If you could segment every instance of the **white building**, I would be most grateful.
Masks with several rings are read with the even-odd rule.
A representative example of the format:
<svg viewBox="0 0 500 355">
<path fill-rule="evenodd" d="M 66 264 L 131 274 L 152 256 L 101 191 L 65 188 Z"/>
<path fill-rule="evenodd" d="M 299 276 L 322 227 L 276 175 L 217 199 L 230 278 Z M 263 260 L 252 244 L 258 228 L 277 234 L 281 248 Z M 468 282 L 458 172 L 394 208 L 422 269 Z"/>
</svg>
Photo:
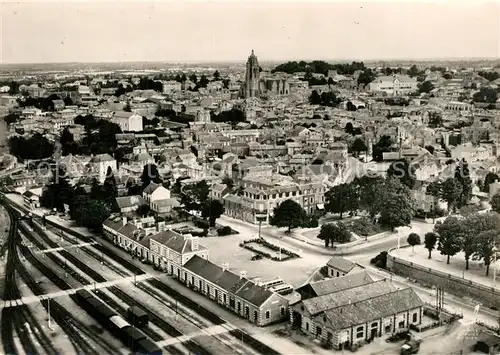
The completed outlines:
<svg viewBox="0 0 500 355">
<path fill-rule="evenodd" d="M 93 157 L 89 162 L 87 166 L 87 173 L 93 175 L 102 183 L 103 183 L 106 177 L 108 169 L 109 167 L 114 173 L 117 169 L 117 163 L 115 159 L 108 154 L 100 154 Z"/>
<path fill-rule="evenodd" d="M 139 132 L 143 130 L 142 116 L 132 112 L 116 111 L 111 120 L 112 122 L 117 124 L 124 132 L 128 131 Z"/>
<path fill-rule="evenodd" d="M 374 81 L 369 84 L 369 90 L 373 92 L 384 92 L 388 94 L 394 95 L 405 94 L 416 91 L 418 87 L 416 78 L 412 78 L 408 76 L 404 75 L 394 75 L 392 76 L 383 76 L 377 77 Z"/>
</svg>

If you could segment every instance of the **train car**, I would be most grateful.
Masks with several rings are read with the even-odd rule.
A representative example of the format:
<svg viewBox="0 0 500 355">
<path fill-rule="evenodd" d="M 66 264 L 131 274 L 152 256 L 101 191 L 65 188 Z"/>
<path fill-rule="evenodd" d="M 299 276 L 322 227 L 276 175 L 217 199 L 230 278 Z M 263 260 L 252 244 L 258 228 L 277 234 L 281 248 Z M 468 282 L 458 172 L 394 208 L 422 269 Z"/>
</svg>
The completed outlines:
<svg viewBox="0 0 500 355">
<path fill-rule="evenodd" d="M 93 294 L 87 290 L 85 289 L 80 289 L 75 292 L 76 295 L 79 299 L 84 300 L 91 298 L 94 298 Z"/>
<path fill-rule="evenodd" d="M 145 312 L 140 308 L 136 306 L 132 306 L 127 309 L 126 318 L 129 322 L 137 327 L 142 328 L 146 327 L 149 321 L 149 317 L 147 313 Z"/>
<path fill-rule="evenodd" d="M 101 304 L 101 305 L 97 307 L 97 311 L 104 317 L 102 318 L 108 319 L 113 316 L 117 315 L 117 313 L 113 310 L 107 306 L 103 304 Z"/>
<path fill-rule="evenodd" d="M 122 318 L 121 316 L 116 315 L 109 318 L 108 327 L 112 334 L 113 334 L 123 341 L 125 340 L 125 334 L 124 330 L 130 327 L 131 327 L 129 323 Z"/>
<path fill-rule="evenodd" d="M 162 349 L 158 347 L 155 343 L 148 339 L 143 339 L 138 342 L 136 349 L 136 354 L 143 355 L 163 355 L 163 353 Z"/>
</svg>

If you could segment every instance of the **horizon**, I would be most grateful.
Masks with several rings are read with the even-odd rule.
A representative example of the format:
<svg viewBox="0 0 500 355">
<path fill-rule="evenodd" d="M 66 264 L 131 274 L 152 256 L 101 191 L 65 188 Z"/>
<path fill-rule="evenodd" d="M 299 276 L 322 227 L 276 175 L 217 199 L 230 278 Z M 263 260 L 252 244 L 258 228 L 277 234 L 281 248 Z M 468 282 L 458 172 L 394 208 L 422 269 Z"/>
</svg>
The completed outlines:
<svg viewBox="0 0 500 355">
<path fill-rule="evenodd" d="M 88 63 L 136 63 L 153 62 L 181 64 L 186 63 L 243 63 L 253 49 L 261 62 L 285 62 L 289 60 L 321 60 L 338 62 L 349 61 L 410 61 L 499 59 L 500 55 L 500 4 L 496 2 L 400 2 L 396 3 L 370 2 L 355 2 L 292 3 L 272 2 L 182 3 L 174 1 L 164 2 L 120 3 L 94 2 L 62 3 L 24 1 L 4 3 L 1 28 L 3 41 L 0 50 L 1 65 Z"/>
</svg>

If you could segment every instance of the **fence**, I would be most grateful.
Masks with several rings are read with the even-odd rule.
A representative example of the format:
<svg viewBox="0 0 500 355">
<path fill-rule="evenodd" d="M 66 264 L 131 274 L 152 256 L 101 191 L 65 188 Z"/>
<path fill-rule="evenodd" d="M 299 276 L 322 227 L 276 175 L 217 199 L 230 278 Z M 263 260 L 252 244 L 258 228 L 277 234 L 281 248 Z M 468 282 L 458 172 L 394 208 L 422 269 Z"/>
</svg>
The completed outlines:
<svg viewBox="0 0 500 355">
<path fill-rule="evenodd" d="M 390 255 L 391 251 L 396 248 L 391 248 L 388 253 L 387 266 L 388 270 L 400 275 L 414 279 L 429 286 L 439 286 L 444 287 L 446 291 L 459 296 L 468 296 L 481 302 L 486 306 L 491 307 L 500 307 L 500 289 L 492 287 L 488 287 L 479 283 L 430 268 L 419 265 L 413 263 Z"/>
</svg>

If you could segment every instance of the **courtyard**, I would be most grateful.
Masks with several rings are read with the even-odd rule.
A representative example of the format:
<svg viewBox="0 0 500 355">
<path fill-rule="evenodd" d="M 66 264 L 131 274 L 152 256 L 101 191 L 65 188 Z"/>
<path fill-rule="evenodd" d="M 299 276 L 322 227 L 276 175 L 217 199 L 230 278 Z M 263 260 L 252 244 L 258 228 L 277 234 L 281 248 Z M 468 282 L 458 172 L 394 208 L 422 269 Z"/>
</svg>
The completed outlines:
<svg viewBox="0 0 500 355">
<path fill-rule="evenodd" d="M 296 288 L 305 283 L 311 275 L 329 260 L 331 256 L 325 255 L 319 255 L 311 256 L 306 254 L 302 254 L 300 250 L 294 249 L 287 245 L 286 248 L 290 251 L 301 255 L 301 257 L 282 261 L 276 261 L 265 258 L 258 260 L 250 260 L 256 253 L 238 246 L 245 240 L 249 240 L 249 235 L 240 234 L 222 237 L 208 237 L 200 239 L 200 244 L 210 249 L 209 259 L 213 262 L 220 265 L 224 263 L 228 263 L 231 270 L 237 273 L 246 270 L 248 277 L 257 277 L 265 279 L 275 277 L 281 277 L 285 282 L 289 283 Z M 276 241 L 272 241 L 273 244 L 277 245 Z M 280 252 L 274 252 L 277 256 Z"/>
</svg>

